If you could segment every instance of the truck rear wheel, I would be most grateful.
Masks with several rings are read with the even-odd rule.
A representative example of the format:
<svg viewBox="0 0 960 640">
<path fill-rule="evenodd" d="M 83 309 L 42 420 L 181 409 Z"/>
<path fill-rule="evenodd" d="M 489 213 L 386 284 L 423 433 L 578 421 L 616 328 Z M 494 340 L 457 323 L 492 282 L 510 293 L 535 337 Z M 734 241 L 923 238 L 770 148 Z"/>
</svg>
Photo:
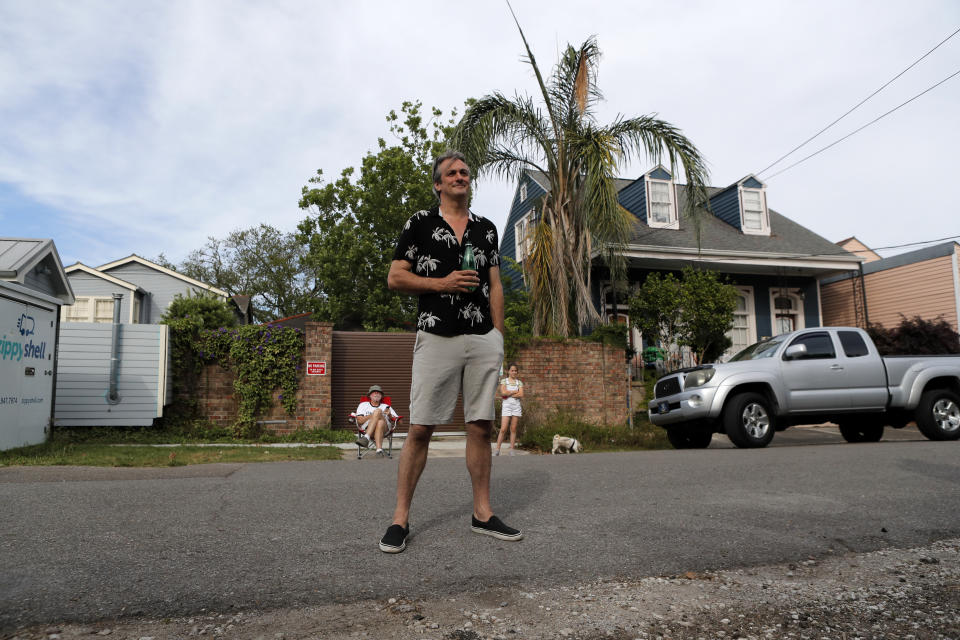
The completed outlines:
<svg viewBox="0 0 960 640">
<path fill-rule="evenodd" d="M 917 426 L 923 435 L 931 440 L 955 440 L 960 438 L 960 396 L 948 389 L 932 389 L 923 393 L 917 410 L 916 417 Z"/>
<path fill-rule="evenodd" d="M 880 423 L 865 421 L 853 421 L 849 422 L 840 423 L 839 428 L 841 434 L 846 441 L 851 443 L 874 442 L 879 442 L 882 438 L 884 431 L 884 425 Z"/>
<path fill-rule="evenodd" d="M 707 448 L 710 444 L 712 440 L 712 432 L 705 429 L 700 429 L 685 427 L 675 427 L 667 429 L 667 435 L 668 439 L 675 449 L 688 449 Z"/>
<path fill-rule="evenodd" d="M 743 393 L 730 399 L 724 410 L 723 417 L 723 422 L 726 434 L 735 446 L 742 448 L 761 448 L 767 446 L 773 438 L 775 430 L 775 421 L 769 402 L 763 395 L 756 393 Z"/>
</svg>

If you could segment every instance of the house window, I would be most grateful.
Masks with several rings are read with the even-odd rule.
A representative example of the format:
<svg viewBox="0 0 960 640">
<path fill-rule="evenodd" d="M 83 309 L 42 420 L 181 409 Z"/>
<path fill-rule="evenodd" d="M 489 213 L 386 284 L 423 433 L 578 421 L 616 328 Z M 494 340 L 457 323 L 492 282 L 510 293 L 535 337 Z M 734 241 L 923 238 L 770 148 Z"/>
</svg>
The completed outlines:
<svg viewBox="0 0 960 640">
<path fill-rule="evenodd" d="M 742 189 L 743 215 L 743 221 L 742 226 L 744 233 L 765 234 L 768 232 L 766 222 L 767 218 L 764 203 L 764 199 L 762 191 L 753 189 Z"/>
<path fill-rule="evenodd" d="M 745 348 L 756 342 L 757 338 L 755 329 L 753 287 L 737 287 L 738 293 L 737 303 L 734 313 L 733 326 L 727 334 L 732 343 L 725 355 L 725 359 L 728 359 Z"/>
<path fill-rule="evenodd" d="M 65 322 L 89 322 L 92 300 L 88 298 L 75 297 L 75 304 L 62 307 L 62 320 Z"/>
<path fill-rule="evenodd" d="M 141 314 L 141 302 L 139 298 L 135 298 L 133 302 L 133 308 L 132 323 L 140 323 L 141 321 L 140 312 Z"/>
<path fill-rule="evenodd" d="M 535 209 L 531 209 L 528 213 L 519 220 L 515 225 L 515 249 L 516 261 L 521 262 L 530 253 L 532 246 L 532 234 L 536 224 L 536 213 Z"/>
<path fill-rule="evenodd" d="M 805 328 L 803 305 L 803 300 L 797 295 L 782 289 L 773 289 L 771 293 L 771 302 L 773 331 L 773 335 L 779 335 L 800 329 Z"/>
<path fill-rule="evenodd" d="M 790 297 L 784 296 L 777 296 L 774 298 L 775 320 L 775 334 L 778 335 L 785 333 L 791 332 L 795 330 L 795 311 L 793 301 Z"/>
<path fill-rule="evenodd" d="M 114 302 L 113 298 L 76 297 L 74 305 L 62 306 L 61 317 L 64 322 L 82 322 L 113 323 L 113 308 Z"/>
<path fill-rule="evenodd" d="M 520 203 L 524 202 L 527 198 L 527 185 L 528 184 L 524 183 L 520 185 L 519 196 Z"/>
<path fill-rule="evenodd" d="M 673 185 L 671 181 L 647 180 L 649 209 L 648 218 L 649 225 L 653 227 L 669 227 L 676 228 L 677 223 L 676 210 L 673 195 Z"/>
</svg>

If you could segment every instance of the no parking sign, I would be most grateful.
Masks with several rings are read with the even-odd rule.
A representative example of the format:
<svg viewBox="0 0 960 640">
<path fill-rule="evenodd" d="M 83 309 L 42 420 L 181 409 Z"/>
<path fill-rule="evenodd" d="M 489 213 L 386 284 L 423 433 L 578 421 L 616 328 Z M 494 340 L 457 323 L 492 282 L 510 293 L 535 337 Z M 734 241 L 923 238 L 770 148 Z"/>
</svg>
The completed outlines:
<svg viewBox="0 0 960 640">
<path fill-rule="evenodd" d="M 307 370 L 307 375 L 326 375 L 326 361 L 319 361 L 309 362 L 309 360 L 306 364 Z"/>
</svg>

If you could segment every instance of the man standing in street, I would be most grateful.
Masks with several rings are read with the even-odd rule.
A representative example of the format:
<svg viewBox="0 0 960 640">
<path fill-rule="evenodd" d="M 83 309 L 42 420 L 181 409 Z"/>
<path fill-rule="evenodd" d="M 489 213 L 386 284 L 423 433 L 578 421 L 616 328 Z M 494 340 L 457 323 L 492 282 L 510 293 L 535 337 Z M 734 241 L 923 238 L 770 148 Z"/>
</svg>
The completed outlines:
<svg viewBox="0 0 960 640">
<path fill-rule="evenodd" d="M 392 523 L 378 545 L 386 553 L 403 552 L 409 532 L 409 511 L 416 485 L 425 466 L 430 439 L 436 425 L 448 423 L 452 419 L 458 395 L 462 390 L 466 434 L 466 462 L 473 488 L 472 532 L 510 541 L 522 539 L 523 533 L 506 525 L 493 514 L 490 500 L 491 445 L 490 435 L 495 414 L 494 397 L 503 356 L 504 298 L 500 275 L 497 231 L 493 223 L 468 211 L 471 175 L 463 154 L 449 150 L 437 158 L 433 166 L 434 190 L 439 200 L 439 207 L 412 215 L 401 232 L 388 275 L 389 288 L 418 296 L 418 330 L 414 351 L 409 430 L 399 460 L 397 502 Z M 464 248 L 470 242 L 476 258 L 477 270 L 461 270 Z"/>
</svg>

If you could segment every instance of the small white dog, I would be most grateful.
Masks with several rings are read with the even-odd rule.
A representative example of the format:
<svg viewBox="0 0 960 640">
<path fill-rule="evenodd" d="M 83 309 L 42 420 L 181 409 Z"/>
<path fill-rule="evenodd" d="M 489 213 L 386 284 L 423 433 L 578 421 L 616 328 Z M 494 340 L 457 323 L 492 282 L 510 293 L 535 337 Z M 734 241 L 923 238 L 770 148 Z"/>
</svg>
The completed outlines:
<svg viewBox="0 0 960 640">
<path fill-rule="evenodd" d="M 576 438 L 568 437 L 564 437 L 557 434 L 553 436 L 553 443 L 552 454 L 565 453 L 578 453 L 582 452 L 582 445 Z"/>
</svg>

